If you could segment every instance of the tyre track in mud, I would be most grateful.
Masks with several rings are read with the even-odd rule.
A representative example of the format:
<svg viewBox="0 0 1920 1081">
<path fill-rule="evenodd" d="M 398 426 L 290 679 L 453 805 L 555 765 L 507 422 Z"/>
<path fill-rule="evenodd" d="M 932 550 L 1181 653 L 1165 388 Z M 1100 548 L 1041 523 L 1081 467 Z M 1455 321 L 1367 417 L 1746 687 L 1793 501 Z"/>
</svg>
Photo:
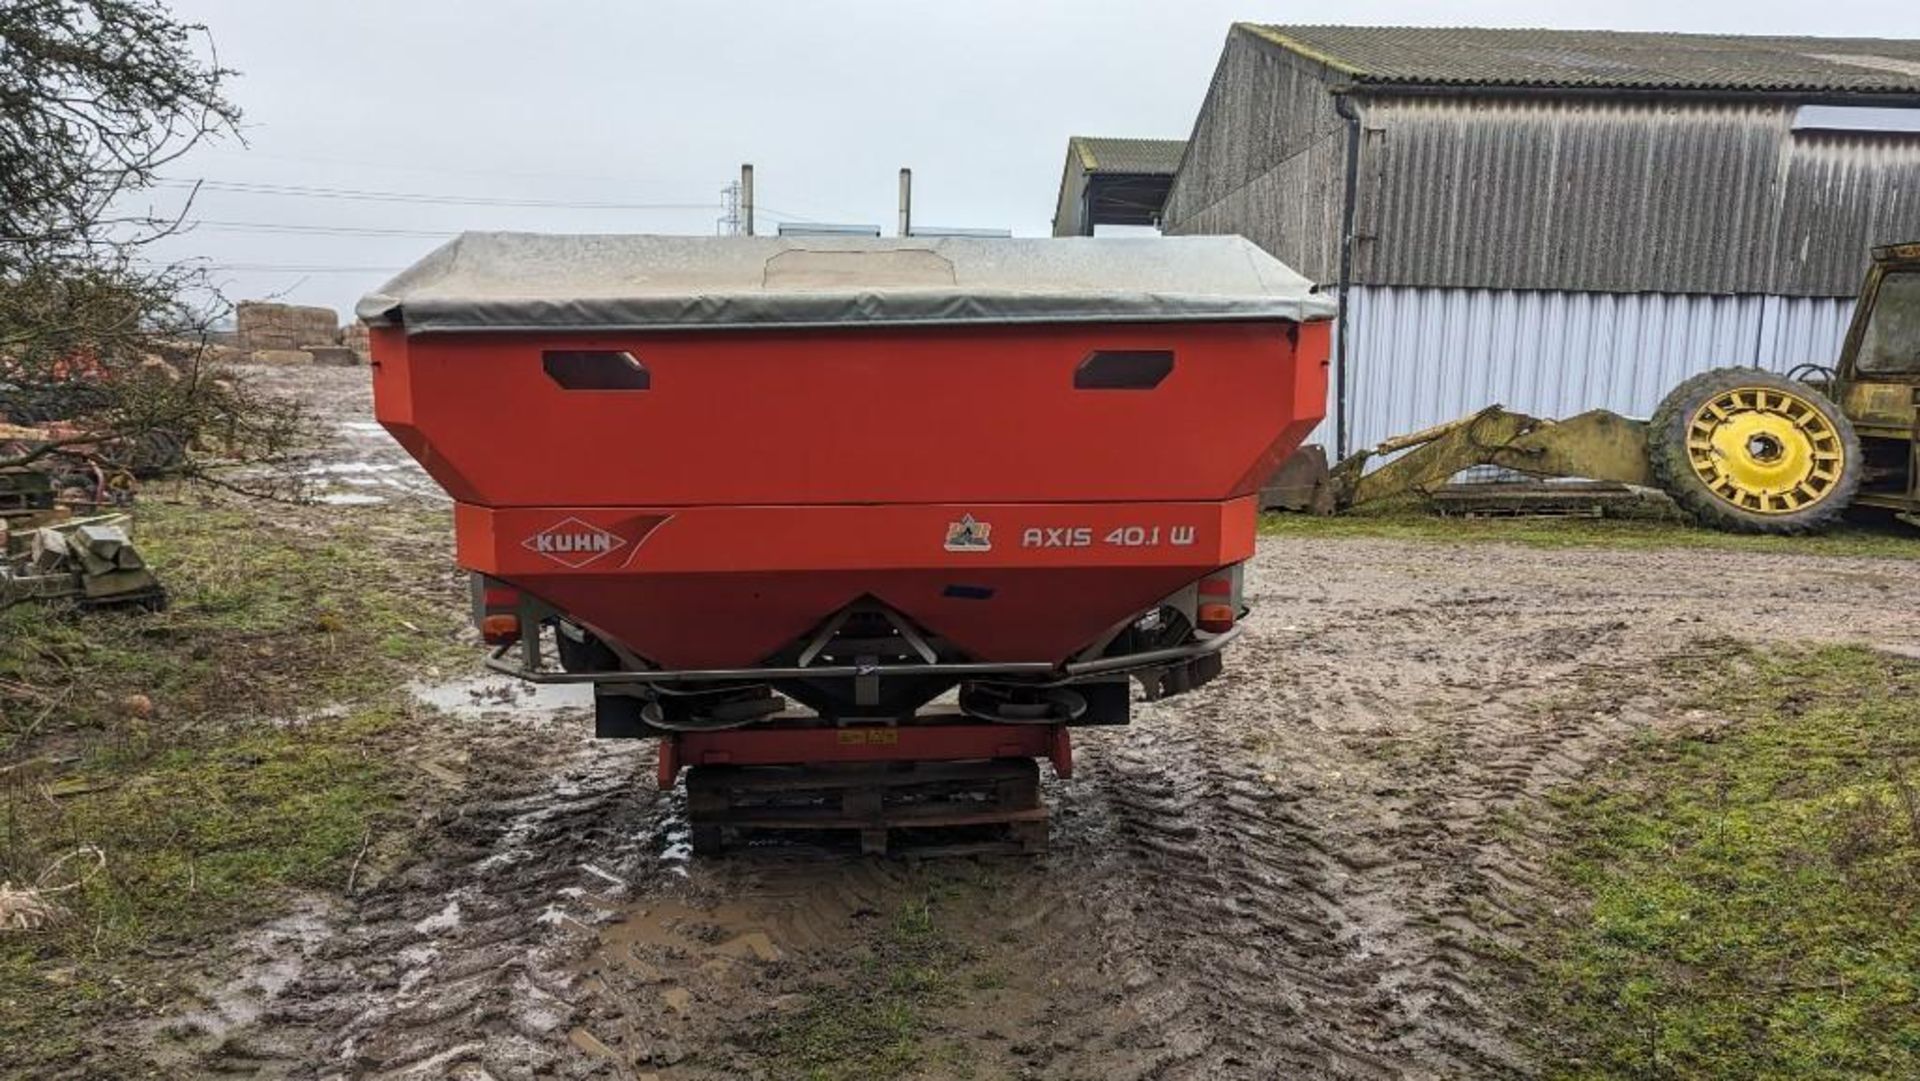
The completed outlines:
<svg viewBox="0 0 1920 1081">
<path fill-rule="evenodd" d="M 472 741 L 471 798 L 439 824 L 440 847 L 333 915 L 333 930 L 206 1062 L 230 1075 L 312 1077 L 656 1076 L 662 1081 L 787 1077 L 765 1034 L 811 996 L 835 995 L 838 975 L 900 904 L 939 896 L 944 931 L 1005 976 L 1004 989 L 972 990 L 934 1011 L 929 1039 L 964 1043 L 980 1075 L 1076 1079 L 1525 1077 L 1533 1073 L 1509 1026 L 1498 958 L 1544 886 L 1536 867 L 1542 794 L 1579 776 L 1641 729 L 1693 722 L 1676 712 L 1669 666 L 1725 637 L 1749 641 L 1866 641 L 1920 650 L 1906 599 L 1920 594 L 1920 564 L 1721 552 L 1557 551 L 1376 541 L 1265 541 L 1249 579 L 1255 612 L 1221 679 L 1189 696 L 1139 707 L 1131 728 L 1082 731 L 1075 779 L 1046 784 L 1055 811 L 1053 852 L 1040 860 L 874 861 L 776 846 L 711 861 L 685 861 L 677 799 L 652 794 L 644 749 L 591 744 L 583 717 L 501 723 L 434 738 Z"/>
<path fill-rule="evenodd" d="M 564 946 L 564 923 L 590 918 L 579 905 L 620 902 L 627 881 L 601 863 L 623 868 L 651 841 L 654 817 L 630 754 L 593 755 L 565 766 L 556 782 L 523 795 L 470 807 L 442 836 L 463 857 L 441 883 L 386 893 L 363 909 L 363 921 L 322 958 L 336 963 L 335 971 L 318 973 L 321 984 L 372 986 L 362 1002 L 328 1003 L 312 1018 L 324 1032 L 325 1058 L 354 1073 L 399 1077 L 430 1071 L 450 1056 L 503 1076 L 545 1066 L 554 1059 L 553 1040 L 572 1016 L 571 989 L 548 956 Z M 449 1031 L 465 1038 L 448 1049 Z M 340 1025 L 343 1004 L 352 1013 Z M 367 965 L 368 958 L 392 959 Z"/>
<path fill-rule="evenodd" d="M 577 998 L 567 965 L 585 928 L 627 903 L 634 884 L 662 874 L 684 854 L 674 800 L 653 793 L 636 748 L 582 743 L 576 730 L 587 721 L 575 714 L 516 731 L 473 732 L 487 750 L 473 759 L 463 784 L 482 796 L 453 804 L 441 820 L 420 824 L 432 843 L 423 858 L 365 891 L 320 943 L 309 944 L 294 976 L 268 1000 L 248 1010 L 253 1023 L 226 1034 L 202 1061 L 205 1073 L 229 1076 L 306 1078 L 523 1077 L 537 1072 L 578 1077 L 589 1067 L 565 1041 Z"/>
<path fill-rule="evenodd" d="M 1106 1079 L 1307 1076 L 1351 1079 L 1528 1076 L 1532 1071 L 1508 1026 L 1497 958 L 1540 886 L 1533 868 L 1534 802 L 1645 727 L 1675 723 L 1665 669 L 1722 634 L 1765 639 L 1915 639 L 1915 628 L 1886 598 L 1920 584 L 1920 567 L 1699 553 L 1568 553 L 1347 542 L 1265 545 L 1255 573 L 1256 619 L 1221 680 L 1193 696 L 1141 708 L 1132 728 L 1082 732 L 1077 777 L 1047 786 L 1055 812 L 1053 852 L 1042 861 L 992 864 L 978 896 L 948 903 L 947 918 L 987 956 L 1014 959 L 1016 993 L 937 1018 L 936 1036 L 968 1038 L 987 1075 Z M 757 928 L 791 949 L 784 961 L 746 978 L 703 980 L 704 952 L 640 948 L 648 978 L 591 997 L 597 1026 L 657 1013 L 662 986 L 693 985 L 705 1020 L 635 1034 L 620 1052 L 665 1079 L 782 1075 L 754 1035 L 855 937 L 848 927 L 934 889 L 941 875 L 911 866 L 833 859 L 818 863 L 752 853 L 693 870 L 705 898 L 679 916 L 726 936 Z M 1754 592 L 1702 618 L 1691 601 L 1730 575 L 1759 575 Z M 807 934 L 783 928 L 782 905 L 807 913 Z M 668 1061 L 645 1057 L 648 1040 L 676 1047 Z M 1789 583 L 1802 594 L 1793 606 L 1776 600 Z M 729 897 L 751 911 L 724 913 Z"/>
<path fill-rule="evenodd" d="M 1110 817 L 1112 841 L 1098 856 L 1099 878 L 1115 873 L 1101 929 L 1105 956 L 1127 959 L 1122 984 L 1130 993 L 1127 1024 L 1084 1041 L 1071 1075 L 1147 1078 L 1322 1073 L 1336 1064 L 1357 1076 L 1380 1076 L 1371 1051 L 1318 1019 L 1324 1016 L 1360 1017 L 1377 1011 L 1365 993 L 1375 961 L 1344 940 L 1336 879 L 1344 866 L 1362 866 L 1361 857 L 1323 848 L 1315 827 L 1258 770 L 1240 762 L 1209 766 L 1207 741 L 1188 735 L 1134 740 L 1086 757 L 1085 790 L 1062 799 L 1091 803 L 1088 812 Z M 1111 1052 L 1124 1052 L 1124 1066 L 1111 1071 Z"/>
<path fill-rule="evenodd" d="M 1189 698 L 1141 709 L 1132 729 L 1083 739 L 1082 775 L 1056 791 L 1063 820 L 1099 824 L 1055 829 L 1059 854 L 1104 887 L 1108 910 L 1125 916 L 1101 923 L 1106 955 L 1130 958 L 1133 1009 L 1108 1012 L 1114 1033 L 1083 1041 L 1091 1053 L 1060 1076 L 1417 1078 L 1525 1076 L 1532 1072 L 1503 1015 L 1497 955 L 1542 889 L 1532 863 L 1544 792 L 1576 778 L 1638 730 L 1676 722 L 1668 671 L 1713 638 L 1914 642 L 1920 631 L 1889 598 L 1920 583 L 1913 564 L 1691 552 L 1571 552 L 1349 542 L 1266 546 L 1256 569 L 1255 624 L 1221 681 Z M 1755 586 L 1703 613 L 1692 598 L 1717 595 L 1730 575 Z M 1116 1071 L 1106 1049 L 1150 1048 Z"/>
</svg>

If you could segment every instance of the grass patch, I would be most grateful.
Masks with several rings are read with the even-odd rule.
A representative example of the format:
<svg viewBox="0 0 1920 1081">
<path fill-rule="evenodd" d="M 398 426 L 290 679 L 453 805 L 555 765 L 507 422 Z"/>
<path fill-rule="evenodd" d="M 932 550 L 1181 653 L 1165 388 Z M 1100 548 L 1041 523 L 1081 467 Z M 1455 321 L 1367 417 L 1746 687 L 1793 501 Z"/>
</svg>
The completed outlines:
<svg viewBox="0 0 1920 1081">
<path fill-rule="evenodd" d="M 108 732 L 124 711 L 126 695 L 144 694 L 155 707 L 154 726 L 175 731 L 214 722 L 292 712 L 383 693 L 410 667 L 459 662 L 467 652 L 459 584 L 446 549 L 450 525 L 444 512 L 210 505 L 189 507 L 157 504 L 141 507 L 135 539 L 171 594 L 173 605 L 164 613 L 80 612 L 26 604 L 0 612 L 0 758 L 56 730 Z"/>
<path fill-rule="evenodd" d="M 374 710 L 299 730 L 270 729 L 168 750 L 134 764 L 107 755 L 62 776 L 54 788 L 12 783 L 4 794 L 4 842 L 9 866 L 39 865 L 47 900 L 58 906 L 54 920 L 35 932 L 0 935 L 0 1045 L 19 1049 L 9 1068 L 67 1064 L 87 1047 L 98 1026 L 175 996 L 165 960 L 206 932 L 265 915 L 289 889 L 340 892 L 373 830 L 399 806 L 402 778 L 375 748 L 395 714 Z M 78 793 L 49 798 L 50 790 Z"/>
<path fill-rule="evenodd" d="M 1547 941 L 1534 1002 L 1549 1076 L 1564 1078 L 1908 1078 L 1920 1076 L 1920 715 L 1920 667 L 1860 649 L 1836 648 L 1780 656 L 1738 655 L 1697 704 L 1733 719 L 1716 733 L 1650 740 L 1599 779 L 1562 796 L 1565 835 L 1557 868 L 1580 898 L 1582 916 Z"/>
<path fill-rule="evenodd" d="M 232 927 L 274 914 L 296 890 L 340 893 L 382 823 L 400 819 L 410 780 L 392 756 L 410 707 L 404 683 L 425 667 L 473 665 L 445 513 L 386 508 L 279 507 L 218 502 L 200 506 L 143 504 L 135 537 L 173 598 L 161 613 L 19 606 L 0 613 L 0 882 L 34 888 L 51 908 L 32 930 L 0 931 L 0 1045 L 9 1049 L 4 1068 L 32 1075 L 81 1062 L 107 1076 L 134 1068 L 96 1038 L 102 1025 L 159 1010 L 178 995 L 176 958 Z"/>
<path fill-rule="evenodd" d="M 1510 543 L 1542 548 L 1612 547 L 1631 548 L 1687 548 L 1889 558 L 1920 559 L 1920 529 L 1893 523 L 1886 526 L 1846 523 L 1816 535 L 1796 537 L 1729 534 L 1674 520 L 1615 518 L 1444 518 L 1405 506 L 1388 513 L 1320 517 L 1298 514 L 1263 514 L 1259 529 L 1264 536 L 1316 538 L 1371 538 L 1452 543 Z"/>
<path fill-rule="evenodd" d="M 844 976 L 843 984 L 811 994 L 804 1008 L 773 1030 L 771 1038 L 780 1062 L 795 1069 L 808 1081 L 882 1081 L 909 1076 L 941 1054 L 944 1049 L 928 1046 L 929 1011 L 955 994 L 956 970 L 967 960 L 965 951 L 939 928 L 936 917 L 939 904 L 936 896 L 907 903 L 888 917 Z"/>
</svg>

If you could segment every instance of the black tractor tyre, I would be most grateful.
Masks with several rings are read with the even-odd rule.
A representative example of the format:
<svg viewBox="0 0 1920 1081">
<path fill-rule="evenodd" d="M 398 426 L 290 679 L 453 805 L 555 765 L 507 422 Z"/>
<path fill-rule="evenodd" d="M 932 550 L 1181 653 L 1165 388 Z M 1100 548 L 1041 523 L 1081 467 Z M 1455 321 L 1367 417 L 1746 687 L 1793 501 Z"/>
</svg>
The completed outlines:
<svg viewBox="0 0 1920 1081">
<path fill-rule="evenodd" d="M 1830 399 L 1807 385 L 1759 368 L 1733 367 L 1710 370 L 1683 381 L 1664 398 L 1648 423 L 1649 464 L 1653 477 L 1677 505 L 1704 526 L 1728 532 L 1756 534 L 1798 534 L 1820 530 L 1835 521 L 1850 505 L 1860 485 L 1863 468 L 1860 443 L 1851 422 Z M 1751 388 L 1787 393 L 1814 409 L 1837 437 L 1841 458 L 1837 476 L 1808 504 L 1792 511 L 1764 512 L 1746 507 L 1709 485 L 1695 468 L 1688 447 L 1689 428 L 1700 409 L 1730 392 Z"/>
</svg>

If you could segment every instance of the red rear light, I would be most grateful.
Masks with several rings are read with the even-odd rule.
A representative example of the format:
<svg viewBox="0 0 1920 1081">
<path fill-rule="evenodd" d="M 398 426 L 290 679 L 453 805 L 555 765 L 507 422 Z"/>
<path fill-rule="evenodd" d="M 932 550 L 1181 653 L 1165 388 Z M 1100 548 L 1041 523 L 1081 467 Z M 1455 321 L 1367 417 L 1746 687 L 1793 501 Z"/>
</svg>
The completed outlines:
<svg viewBox="0 0 1920 1081">
<path fill-rule="evenodd" d="M 1232 578 L 1225 576 L 1205 578 L 1198 583 L 1198 593 L 1203 596 L 1231 597 L 1233 593 L 1233 583 Z"/>
<path fill-rule="evenodd" d="M 1236 613 L 1233 605 L 1224 603 L 1205 603 L 1198 606 L 1196 616 L 1196 625 L 1202 631 L 1215 634 L 1222 633 L 1231 629 L 1235 623 Z"/>
<path fill-rule="evenodd" d="M 482 620 L 481 631 L 483 640 L 489 645 L 509 645 L 519 640 L 521 636 L 520 622 L 517 614 L 489 614 Z"/>
</svg>

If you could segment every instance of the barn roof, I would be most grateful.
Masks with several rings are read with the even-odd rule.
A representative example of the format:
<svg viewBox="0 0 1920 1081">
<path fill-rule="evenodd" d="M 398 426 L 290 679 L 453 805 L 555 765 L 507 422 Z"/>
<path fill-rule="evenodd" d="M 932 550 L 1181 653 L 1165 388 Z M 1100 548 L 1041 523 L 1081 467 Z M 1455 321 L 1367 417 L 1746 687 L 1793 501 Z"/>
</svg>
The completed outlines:
<svg viewBox="0 0 1920 1081">
<path fill-rule="evenodd" d="M 1858 94 L 1920 94 L 1920 41 L 1862 38 L 1744 36 L 1571 30 L 1271 25 L 1241 23 L 1241 30 L 1322 64 L 1359 85 L 1660 90 Z"/>
<path fill-rule="evenodd" d="M 1187 141 L 1170 139 L 1096 137 L 1071 135 L 1056 200 L 1054 235 L 1092 235 L 1096 225 L 1149 225 L 1157 221 L 1167 191 L 1181 163 Z"/>
<path fill-rule="evenodd" d="M 1171 175 L 1178 169 L 1186 140 L 1071 136 L 1070 153 L 1078 156 L 1086 173 L 1119 173 L 1149 175 Z"/>
</svg>

